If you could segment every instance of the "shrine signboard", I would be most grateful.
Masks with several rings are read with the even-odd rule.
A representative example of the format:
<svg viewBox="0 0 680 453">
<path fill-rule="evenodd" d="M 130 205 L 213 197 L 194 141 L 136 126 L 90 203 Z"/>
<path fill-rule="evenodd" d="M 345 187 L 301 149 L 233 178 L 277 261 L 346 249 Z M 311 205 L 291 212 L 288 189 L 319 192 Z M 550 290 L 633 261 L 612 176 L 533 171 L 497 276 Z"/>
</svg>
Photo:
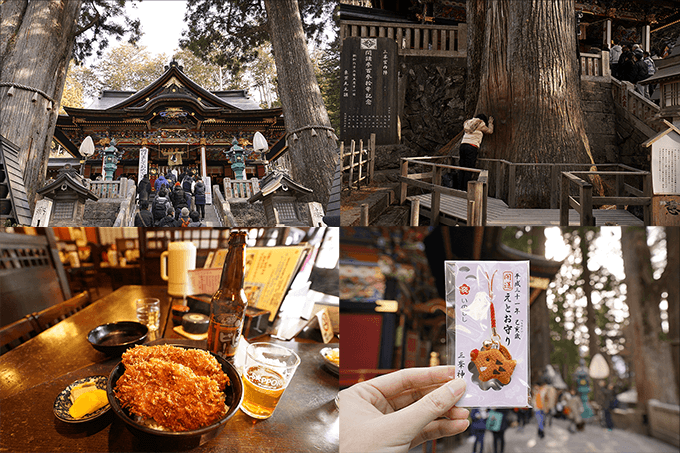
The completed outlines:
<svg viewBox="0 0 680 453">
<path fill-rule="evenodd" d="M 350 140 L 362 140 L 367 141 L 371 134 L 376 133 L 376 145 L 394 144 L 398 142 L 397 119 L 398 114 L 397 93 L 397 43 L 391 38 L 367 38 L 351 37 L 343 40 L 341 58 L 341 85 L 340 100 L 341 122 L 341 140 L 346 142 Z"/>
<path fill-rule="evenodd" d="M 652 225 L 665 226 L 680 226 L 680 131 L 673 125 L 666 121 L 669 128 L 644 143 L 644 147 L 651 147 L 651 166 L 653 195 L 652 196 Z"/>
</svg>

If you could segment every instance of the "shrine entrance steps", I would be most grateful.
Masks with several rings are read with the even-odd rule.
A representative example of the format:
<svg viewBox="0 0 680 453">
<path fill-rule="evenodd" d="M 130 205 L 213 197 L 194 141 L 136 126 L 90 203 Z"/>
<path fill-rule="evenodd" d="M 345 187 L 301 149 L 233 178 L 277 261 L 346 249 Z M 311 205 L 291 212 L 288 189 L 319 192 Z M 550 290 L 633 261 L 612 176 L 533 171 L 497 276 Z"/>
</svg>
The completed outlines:
<svg viewBox="0 0 680 453">
<path fill-rule="evenodd" d="M 529 209 L 509 208 L 505 202 L 496 198 L 488 197 L 487 202 L 487 226 L 560 226 L 560 209 Z M 467 200 L 462 198 L 442 194 L 440 201 L 440 218 L 439 223 L 449 225 L 465 225 L 467 221 Z M 644 226 L 644 222 L 626 210 L 608 209 L 593 209 L 593 215 L 596 226 L 617 225 L 631 225 Z M 420 216 L 430 217 L 431 201 L 431 193 L 408 197 L 407 202 L 417 198 L 420 203 Z M 570 209 L 569 214 L 569 226 L 580 226 L 580 217 L 576 210 Z"/>
</svg>

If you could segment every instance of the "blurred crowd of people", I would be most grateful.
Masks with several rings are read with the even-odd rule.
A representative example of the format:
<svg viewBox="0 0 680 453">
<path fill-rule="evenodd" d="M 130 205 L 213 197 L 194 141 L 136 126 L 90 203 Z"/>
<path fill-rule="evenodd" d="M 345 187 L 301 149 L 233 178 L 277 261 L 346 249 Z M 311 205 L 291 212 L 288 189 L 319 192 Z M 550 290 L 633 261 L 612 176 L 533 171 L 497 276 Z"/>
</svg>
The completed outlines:
<svg viewBox="0 0 680 453">
<path fill-rule="evenodd" d="M 537 435 L 539 439 L 545 438 L 545 430 L 552 426 L 553 419 L 557 418 L 569 420 L 569 432 L 574 433 L 584 430 L 585 422 L 582 416 L 584 409 L 583 403 L 581 398 L 574 388 L 567 390 L 559 390 L 544 381 L 533 386 L 531 402 L 532 408 L 473 408 L 470 413 L 471 422 L 470 427 L 470 442 L 473 446 L 472 453 L 484 452 L 484 438 L 487 430 L 493 434 L 493 453 L 503 453 L 505 445 L 504 435 L 507 428 L 516 427 L 520 431 L 524 430 L 527 424 L 531 423 L 532 415 L 537 420 Z M 599 409 L 603 425 L 610 431 L 614 428 L 610 411 L 618 405 L 612 384 L 607 385 L 604 381 L 600 381 L 600 388 L 596 391 L 595 405 Z"/>
<path fill-rule="evenodd" d="M 204 227 L 206 196 L 206 188 L 201 178 L 194 174 L 185 172 L 177 174 L 177 170 L 173 170 L 166 175 L 160 175 L 154 183 L 153 191 L 147 174 L 138 184 L 139 204 L 139 210 L 135 216 L 134 225 L 138 227 Z"/>
<path fill-rule="evenodd" d="M 654 61 L 649 52 L 643 51 L 642 47 L 638 44 L 621 44 L 618 40 L 614 39 L 613 44 L 610 50 L 610 64 L 612 76 L 620 80 L 629 82 L 635 85 L 637 91 L 649 100 L 654 92 L 654 84 L 642 85 L 639 83 L 655 74 L 657 69 Z"/>
</svg>

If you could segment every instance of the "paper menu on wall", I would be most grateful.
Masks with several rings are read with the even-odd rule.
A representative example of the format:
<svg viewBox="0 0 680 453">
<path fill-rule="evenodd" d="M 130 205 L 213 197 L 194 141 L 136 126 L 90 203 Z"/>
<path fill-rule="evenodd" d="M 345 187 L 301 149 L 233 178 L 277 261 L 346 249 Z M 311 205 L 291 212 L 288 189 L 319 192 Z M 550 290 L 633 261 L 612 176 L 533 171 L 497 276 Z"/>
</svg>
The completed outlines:
<svg viewBox="0 0 680 453">
<path fill-rule="evenodd" d="M 244 288 L 249 305 L 258 308 L 270 311 L 269 322 L 274 320 L 289 287 L 310 249 L 306 246 L 254 247 L 246 247 L 246 270 Z M 190 276 L 192 283 L 192 294 L 213 294 L 219 287 L 220 280 L 223 264 L 226 258 L 227 250 L 219 250 L 215 253 L 209 268 L 190 271 Z"/>
</svg>

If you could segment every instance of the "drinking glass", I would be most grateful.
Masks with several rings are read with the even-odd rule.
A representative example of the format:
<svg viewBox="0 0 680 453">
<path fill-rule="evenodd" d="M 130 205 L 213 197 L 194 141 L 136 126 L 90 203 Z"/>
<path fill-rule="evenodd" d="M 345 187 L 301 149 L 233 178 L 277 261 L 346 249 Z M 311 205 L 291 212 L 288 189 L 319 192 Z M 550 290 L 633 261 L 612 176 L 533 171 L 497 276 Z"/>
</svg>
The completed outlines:
<svg viewBox="0 0 680 453">
<path fill-rule="evenodd" d="M 247 415 L 259 419 L 269 418 L 273 413 L 285 389 L 288 385 L 300 362 L 299 356 L 293 351 L 284 347 L 267 343 L 254 343 L 247 346 L 245 364 L 243 370 L 243 380 L 244 394 L 241 408 Z"/>
<path fill-rule="evenodd" d="M 136 313 L 138 321 L 148 327 L 150 333 L 155 333 L 160 327 L 160 301 L 156 298 L 143 298 L 136 300 Z"/>
</svg>

